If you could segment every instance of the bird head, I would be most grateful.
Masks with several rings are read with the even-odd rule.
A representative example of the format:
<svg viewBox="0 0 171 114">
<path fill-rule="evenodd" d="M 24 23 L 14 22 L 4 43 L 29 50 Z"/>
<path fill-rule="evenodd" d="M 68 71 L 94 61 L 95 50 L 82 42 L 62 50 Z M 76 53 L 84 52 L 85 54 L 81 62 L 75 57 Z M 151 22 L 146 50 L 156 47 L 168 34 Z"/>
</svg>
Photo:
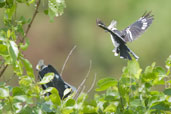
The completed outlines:
<svg viewBox="0 0 171 114">
<path fill-rule="evenodd" d="M 45 67 L 47 66 L 44 64 L 44 60 L 40 59 L 42 60 L 39 60 L 38 64 L 36 66 L 36 70 L 39 71 L 40 71 Z"/>
<path fill-rule="evenodd" d="M 97 18 L 96 21 L 97 25 L 101 27 L 106 27 L 106 26 L 101 20 Z"/>
</svg>

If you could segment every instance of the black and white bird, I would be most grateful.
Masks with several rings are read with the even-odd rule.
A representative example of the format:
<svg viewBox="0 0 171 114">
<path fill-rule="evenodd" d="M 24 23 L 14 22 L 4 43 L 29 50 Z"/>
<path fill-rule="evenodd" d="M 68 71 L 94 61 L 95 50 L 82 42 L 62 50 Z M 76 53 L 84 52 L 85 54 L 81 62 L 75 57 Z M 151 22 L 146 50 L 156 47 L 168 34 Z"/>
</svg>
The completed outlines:
<svg viewBox="0 0 171 114">
<path fill-rule="evenodd" d="M 53 67 L 52 65 L 45 65 L 43 60 L 40 60 L 37 65 L 36 68 L 39 72 L 39 79 L 42 80 L 44 76 L 48 73 L 54 73 L 54 77 L 49 83 L 45 84 L 42 85 L 42 87 L 44 90 L 48 88 L 49 87 L 53 87 L 57 89 L 59 93 L 60 98 L 63 99 L 67 97 L 73 92 L 76 91 L 76 88 L 65 82 L 59 74 Z M 66 89 L 70 89 L 71 87 L 71 91 L 64 96 L 64 92 Z"/>
<path fill-rule="evenodd" d="M 139 58 L 134 52 L 129 49 L 126 45 L 127 42 L 131 42 L 138 38 L 142 33 L 144 33 L 147 28 L 151 25 L 154 18 L 153 19 L 153 15 L 151 15 L 151 12 L 145 12 L 138 20 L 123 30 L 119 31 L 116 27 L 117 22 L 113 20 L 109 26 L 107 27 L 101 20 L 97 19 L 96 21 L 98 26 L 102 28 L 106 31 L 110 33 L 112 42 L 115 47 L 115 49 L 111 52 L 114 52 L 117 57 L 119 53 L 120 54 L 120 58 L 127 59 L 131 60 L 132 59 L 130 54 L 131 54 L 137 59 Z"/>
</svg>

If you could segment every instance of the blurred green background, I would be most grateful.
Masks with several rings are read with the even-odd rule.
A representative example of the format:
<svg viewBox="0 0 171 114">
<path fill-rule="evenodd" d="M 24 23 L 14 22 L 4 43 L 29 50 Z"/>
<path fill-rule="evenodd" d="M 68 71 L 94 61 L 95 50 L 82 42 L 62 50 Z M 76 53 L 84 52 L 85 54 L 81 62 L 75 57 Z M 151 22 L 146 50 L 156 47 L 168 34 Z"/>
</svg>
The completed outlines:
<svg viewBox="0 0 171 114">
<path fill-rule="evenodd" d="M 170 36 L 171 20 L 171 0 L 85 0 L 87 1 L 79 0 L 66 0 L 66 7 L 62 16 L 55 18 L 53 23 L 50 22 L 48 16 L 44 15 L 43 12 L 47 7 L 47 1 L 43 0 L 42 1 L 39 13 L 34 21 L 28 36 L 30 40 L 30 45 L 27 51 L 24 52 L 25 57 L 32 63 L 34 69 L 39 59 L 44 59 L 46 64 L 52 64 L 60 73 L 64 62 L 68 54 L 75 44 L 77 47 L 71 56 L 67 64 L 63 73 L 63 79 L 69 83 L 77 87 L 81 82 L 85 76 L 88 71 L 89 65 L 89 61 L 92 60 L 92 66 L 90 75 L 88 80 L 86 84 L 87 90 L 92 83 L 94 76 L 95 72 L 97 75 L 97 79 L 108 76 L 112 77 L 119 78 L 122 72 L 122 68 L 127 64 L 127 60 L 120 59 L 119 57 L 115 57 L 112 51 L 114 47 L 113 46 L 109 34 L 105 32 L 100 28 L 96 26 L 96 18 L 100 18 L 107 26 L 114 18 L 118 22 L 117 26 L 119 30 L 123 29 L 134 22 L 146 11 L 151 11 L 155 19 L 153 23 L 145 33 L 137 40 L 131 43 L 126 44 L 140 57 L 139 61 L 142 68 L 156 61 L 157 65 L 162 65 L 164 68 L 164 62 L 171 53 L 171 46 L 170 44 L 171 40 Z M 23 15 L 27 17 L 31 17 L 34 11 L 34 7 L 32 6 L 28 8 L 24 4 L 18 6 L 17 13 L 18 18 Z M 11 74 L 10 72 L 6 72 L 5 75 L 4 80 L 8 79 Z M 2 17 L 0 17 L 1 21 L 0 24 L 4 23 Z M 9 83 L 14 82 L 15 78 L 9 82 Z M 35 74 L 37 75 L 36 69 Z M 2 9 L 1 12 L 2 15 Z"/>
</svg>

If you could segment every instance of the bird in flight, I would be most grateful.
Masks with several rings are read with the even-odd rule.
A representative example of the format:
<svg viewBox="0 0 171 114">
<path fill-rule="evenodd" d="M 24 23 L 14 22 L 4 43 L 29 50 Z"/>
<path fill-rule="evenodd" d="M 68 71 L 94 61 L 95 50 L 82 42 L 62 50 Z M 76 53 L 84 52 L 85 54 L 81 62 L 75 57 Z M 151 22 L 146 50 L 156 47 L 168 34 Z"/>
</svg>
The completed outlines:
<svg viewBox="0 0 171 114">
<path fill-rule="evenodd" d="M 63 99 L 67 97 L 73 92 L 76 91 L 76 88 L 65 82 L 56 70 L 57 69 L 54 69 L 52 65 L 45 65 L 43 60 L 39 60 L 38 65 L 37 63 L 36 70 L 40 71 L 39 72 L 39 76 L 38 74 L 40 80 L 42 80 L 44 76 L 48 73 L 54 73 L 54 77 L 49 83 L 45 84 L 42 85 L 42 87 L 44 90 L 48 88 L 49 87 L 53 87 L 57 89 L 59 93 L 60 98 Z M 71 91 L 64 96 L 64 91 L 67 89 L 71 89 Z"/>
<path fill-rule="evenodd" d="M 112 52 L 114 52 L 115 56 L 119 56 L 117 55 L 120 54 L 120 58 L 132 60 L 132 58 L 130 54 L 132 54 L 135 59 L 137 59 L 139 58 L 133 51 L 129 49 L 126 45 L 127 42 L 131 42 L 138 38 L 141 34 L 145 32 L 147 28 L 151 25 L 153 20 L 154 20 L 153 15 L 151 15 L 151 12 L 145 12 L 138 20 L 123 30 L 119 31 L 116 27 L 117 22 L 114 19 L 108 27 L 99 19 L 96 20 L 97 25 L 106 31 L 110 33 L 112 42 L 115 48 Z"/>
</svg>

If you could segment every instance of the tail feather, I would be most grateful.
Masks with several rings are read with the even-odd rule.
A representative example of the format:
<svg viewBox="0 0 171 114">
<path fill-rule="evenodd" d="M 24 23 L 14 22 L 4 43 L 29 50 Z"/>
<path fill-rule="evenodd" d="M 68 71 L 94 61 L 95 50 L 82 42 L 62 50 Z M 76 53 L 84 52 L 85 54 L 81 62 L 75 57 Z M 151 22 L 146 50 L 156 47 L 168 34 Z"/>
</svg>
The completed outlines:
<svg viewBox="0 0 171 114">
<path fill-rule="evenodd" d="M 132 51 L 124 44 L 120 44 L 119 48 L 118 46 L 120 53 L 120 58 L 132 60 L 130 53 L 131 54 L 136 58 L 134 59 L 136 59 L 140 58 Z"/>
</svg>

